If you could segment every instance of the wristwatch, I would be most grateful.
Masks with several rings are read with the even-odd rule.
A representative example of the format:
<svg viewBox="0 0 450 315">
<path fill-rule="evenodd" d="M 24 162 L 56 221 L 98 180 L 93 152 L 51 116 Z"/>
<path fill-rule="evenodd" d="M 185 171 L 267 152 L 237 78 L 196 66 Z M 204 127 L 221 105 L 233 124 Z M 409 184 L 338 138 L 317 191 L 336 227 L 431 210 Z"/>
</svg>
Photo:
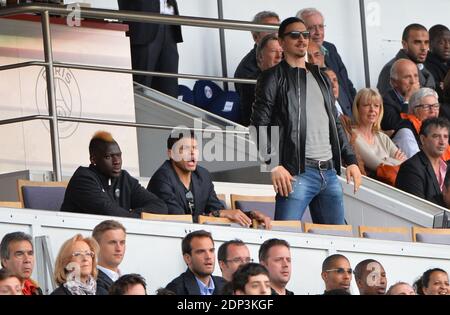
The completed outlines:
<svg viewBox="0 0 450 315">
<path fill-rule="evenodd" d="M 212 212 L 212 216 L 215 217 L 220 217 L 220 210 L 213 210 Z"/>
</svg>

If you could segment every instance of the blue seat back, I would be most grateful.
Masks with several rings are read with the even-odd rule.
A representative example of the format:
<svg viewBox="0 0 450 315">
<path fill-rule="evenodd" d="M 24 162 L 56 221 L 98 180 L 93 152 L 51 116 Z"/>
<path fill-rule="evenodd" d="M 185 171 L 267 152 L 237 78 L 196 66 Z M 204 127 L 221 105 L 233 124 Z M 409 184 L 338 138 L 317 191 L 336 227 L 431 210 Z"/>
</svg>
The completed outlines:
<svg viewBox="0 0 450 315">
<path fill-rule="evenodd" d="M 221 94 L 213 101 L 208 110 L 213 113 L 220 116 L 237 123 L 240 121 L 240 99 L 238 93 L 233 91 L 228 91 L 230 92 L 225 92 Z"/>
<path fill-rule="evenodd" d="M 182 101 L 193 105 L 194 103 L 194 95 L 192 90 L 188 87 L 184 85 L 178 85 L 178 99 Z"/>
<path fill-rule="evenodd" d="M 23 186 L 22 188 L 24 204 L 24 208 L 47 210 L 59 211 L 64 199 L 66 187 L 54 187 L 46 186 L 48 187 L 36 186 Z"/>
<path fill-rule="evenodd" d="M 194 101 L 194 105 L 203 109 L 210 110 L 208 109 L 211 104 L 217 97 L 223 93 L 222 88 L 215 83 L 211 81 L 207 80 L 200 80 L 195 83 L 193 89 Z"/>
</svg>

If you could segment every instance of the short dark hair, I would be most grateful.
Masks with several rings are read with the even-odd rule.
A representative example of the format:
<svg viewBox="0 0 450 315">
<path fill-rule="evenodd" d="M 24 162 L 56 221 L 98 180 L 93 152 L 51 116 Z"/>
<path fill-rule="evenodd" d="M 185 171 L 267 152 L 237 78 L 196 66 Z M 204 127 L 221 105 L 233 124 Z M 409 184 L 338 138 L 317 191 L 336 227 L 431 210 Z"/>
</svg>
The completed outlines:
<svg viewBox="0 0 450 315">
<path fill-rule="evenodd" d="M 431 276 L 434 272 L 441 272 L 447 274 L 447 272 L 442 269 L 438 268 L 434 268 L 426 270 L 421 277 L 421 282 L 422 288 L 428 288 Z"/>
<path fill-rule="evenodd" d="M 422 277 L 418 278 L 413 284 L 413 287 L 416 292 L 417 295 L 424 295 L 422 281 Z"/>
<path fill-rule="evenodd" d="M 282 21 L 279 27 L 278 33 L 278 37 L 283 39 L 285 31 L 288 25 L 292 24 L 293 23 L 297 23 L 299 22 L 305 25 L 305 24 L 303 20 L 297 17 L 288 17 Z"/>
<path fill-rule="evenodd" d="M 322 272 L 324 272 L 327 270 L 331 269 L 332 265 L 338 260 L 340 259 L 344 259 L 348 261 L 347 257 L 343 256 L 345 255 L 337 254 L 336 254 L 328 256 L 323 262 L 322 265 Z"/>
<path fill-rule="evenodd" d="M 441 38 L 445 32 L 448 32 L 449 30 L 450 29 L 446 26 L 441 24 L 436 24 L 429 29 L 429 36 L 430 42 L 432 42 L 436 40 Z"/>
<path fill-rule="evenodd" d="M 31 245 L 33 248 L 33 240 L 31 236 L 30 235 L 23 232 L 13 232 L 5 235 L 2 240 L 0 244 L 0 258 L 3 259 L 10 259 L 9 246 L 11 242 L 24 241 L 28 241 Z"/>
<path fill-rule="evenodd" d="M 0 269 L 0 281 L 2 281 L 12 277 L 14 277 L 18 279 L 20 282 L 20 280 L 15 274 L 8 270 L 4 268 Z"/>
<path fill-rule="evenodd" d="M 182 241 L 182 254 L 184 255 L 186 254 L 191 255 L 192 250 L 191 243 L 192 239 L 197 238 L 202 238 L 207 237 L 205 238 L 210 238 L 214 245 L 214 241 L 212 237 L 211 233 L 204 230 L 198 230 L 190 233 L 185 236 Z"/>
<path fill-rule="evenodd" d="M 141 275 L 133 273 L 131 274 L 127 274 L 122 276 L 116 281 L 112 284 L 109 290 L 109 295 L 124 295 L 128 290 L 129 286 L 138 285 L 136 284 L 141 284 L 144 288 L 146 291 L 146 281 Z"/>
<path fill-rule="evenodd" d="M 248 263 L 239 267 L 233 275 L 231 283 L 232 283 L 232 288 L 233 292 L 240 290 L 245 292 L 245 285 L 249 282 L 249 277 L 258 275 L 263 274 L 269 278 L 269 273 L 267 269 L 263 265 L 256 263 Z"/>
<path fill-rule="evenodd" d="M 116 230 L 121 229 L 125 233 L 126 233 L 126 229 L 125 228 L 120 222 L 113 220 L 105 220 L 100 223 L 94 227 L 92 234 L 93 238 L 99 243 L 102 235 L 107 231 L 112 230 Z"/>
<path fill-rule="evenodd" d="M 98 152 L 102 152 L 106 150 L 107 146 L 111 144 L 117 144 L 117 143 L 109 132 L 105 131 L 97 131 L 91 139 L 89 145 L 89 152 L 90 156 L 94 155 Z"/>
<path fill-rule="evenodd" d="M 363 273 L 366 269 L 367 265 L 368 265 L 371 263 L 378 263 L 381 267 L 381 263 L 373 259 L 367 259 L 358 263 L 355 268 L 354 271 L 355 280 L 360 280 L 362 277 Z"/>
<path fill-rule="evenodd" d="M 420 130 L 419 135 L 421 135 L 428 136 L 432 127 L 437 128 L 437 127 L 444 128 L 446 128 L 450 133 L 450 123 L 446 118 L 442 117 L 432 117 L 434 118 L 429 118 L 423 121 Z"/>
<path fill-rule="evenodd" d="M 196 139 L 195 132 L 191 129 L 173 129 L 169 136 L 167 140 L 167 149 L 169 150 L 173 148 L 174 144 L 178 142 L 180 140 L 186 137 L 190 137 L 192 139 Z"/>
<path fill-rule="evenodd" d="M 168 289 L 161 287 L 156 290 L 156 295 L 176 295 L 175 292 L 172 291 Z"/>
<path fill-rule="evenodd" d="M 414 23 L 409 25 L 404 29 L 402 36 L 402 40 L 405 41 L 407 41 L 409 37 L 411 31 L 416 30 L 414 31 L 421 30 L 427 31 L 426 27 L 422 25 L 417 23 Z"/>
<path fill-rule="evenodd" d="M 234 239 L 234 240 L 227 241 L 225 242 L 219 247 L 217 257 L 218 261 L 226 261 L 228 256 L 228 247 L 231 245 L 241 246 L 245 246 L 245 244 L 242 240 L 238 239 Z"/>
<path fill-rule="evenodd" d="M 278 41 L 278 38 L 276 33 L 272 33 L 263 37 L 259 43 L 256 48 L 256 52 L 257 60 L 261 57 L 263 51 L 268 44 L 269 42 L 273 40 Z"/>
<path fill-rule="evenodd" d="M 273 238 L 267 240 L 260 246 L 259 251 L 258 257 L 260 262 L 266 261 L 268 257 L 268 253 L 271 248 L 275 246 L 284 246 L 290 249 L 290 245 L 287 241 L 282 239 Z"/>
</svg>

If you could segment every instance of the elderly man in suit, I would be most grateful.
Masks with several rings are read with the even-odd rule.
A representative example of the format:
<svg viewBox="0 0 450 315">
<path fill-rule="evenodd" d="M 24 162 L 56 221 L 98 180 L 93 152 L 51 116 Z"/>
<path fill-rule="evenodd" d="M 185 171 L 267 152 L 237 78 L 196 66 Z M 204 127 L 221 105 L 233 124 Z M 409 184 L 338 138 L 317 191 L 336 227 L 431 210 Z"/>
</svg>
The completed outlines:
<svg viewBox="0 0 450 315">
<path fill-rule="evenodd" d="M 131 45 L 132 63 L 133 70 L 155 71 L 159 72 L 178 73 L 178 65 L 179 57 L 177 47 L 177 43 L 183 42 L 180 25 L 171 25 L 147 23 L 129 22 L 129 33 Z M 176 0 L 118 0 L 119 10 L 139 11 L 151 13 L 157 13 L 169 15 L 179 15 L 178 6 Z M 145 76 L 134 76 L 135 81 L 174 97 L 178 97 L 178 82 L 177 78 L 172 78 Z"/>
</svg>

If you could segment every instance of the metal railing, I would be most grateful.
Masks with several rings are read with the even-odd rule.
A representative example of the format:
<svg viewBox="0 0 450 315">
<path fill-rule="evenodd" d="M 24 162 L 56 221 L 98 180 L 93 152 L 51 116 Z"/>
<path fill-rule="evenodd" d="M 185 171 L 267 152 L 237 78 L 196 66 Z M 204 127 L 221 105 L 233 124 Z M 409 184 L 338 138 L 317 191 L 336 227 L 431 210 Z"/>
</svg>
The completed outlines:
<svg viewBox="0 0 450 315">
<path fill-rule="evenodd" d="M 36 13 L 41 14 L 41 21 L 44 49 L 44 61 L 32 61 L 0 66 L 0 71 L 31 66 L 45 66 L 46 76 L 49 115 L 36 115 L 0 120 L 0 125 L 36 120 L 48 120 L 50 125 L 53 171 L 55 175 L 55 180 L 61 181 L 62 177 L 58 121 L 67 121 L 141 128 L 164 129 L 171 130 L 175 126 L 168 126 L 121 121 L 67 117 L 58 115 L 56 108 L 54 68 L 66 68 L 143 75 L 171 77 L 190 79 L 204 79 L 227 82 L 247 83 L 254 84 L 256 80 L 230 78 L 226 77 L 186 74 L 176 74 L 109 67 L 96 66 L 55 62 L 53 58 L 52 43 L 50 24 L 50 14 L 54 15 L 67 16 L 72 13 L 72 7 L 68 6 L 47 4 L 24 4 L 0 9 L 0 17 L 29 13 Z M 277 31 L 279 26 L 266 25 L 242 21 L 182 16 L 163 15 L 154 13 L 148 13 L 129 11 L 121 11 L 80 7 L 78 13 L 80 18 L 109 19 L 116 19 L 122 21 L 166 24 L 249 31 Z M 211 132 L 223 133 L 248 134 L 248 131 L 230 130 L 215 130 Z M 224 42 L 221 38 L 221 51 L 224 52 Z M 222 55 L 222 64 L 226 69 L 226 64 Z M 221 0 L 217 4 L 221 7 Z"/>
</svg>

